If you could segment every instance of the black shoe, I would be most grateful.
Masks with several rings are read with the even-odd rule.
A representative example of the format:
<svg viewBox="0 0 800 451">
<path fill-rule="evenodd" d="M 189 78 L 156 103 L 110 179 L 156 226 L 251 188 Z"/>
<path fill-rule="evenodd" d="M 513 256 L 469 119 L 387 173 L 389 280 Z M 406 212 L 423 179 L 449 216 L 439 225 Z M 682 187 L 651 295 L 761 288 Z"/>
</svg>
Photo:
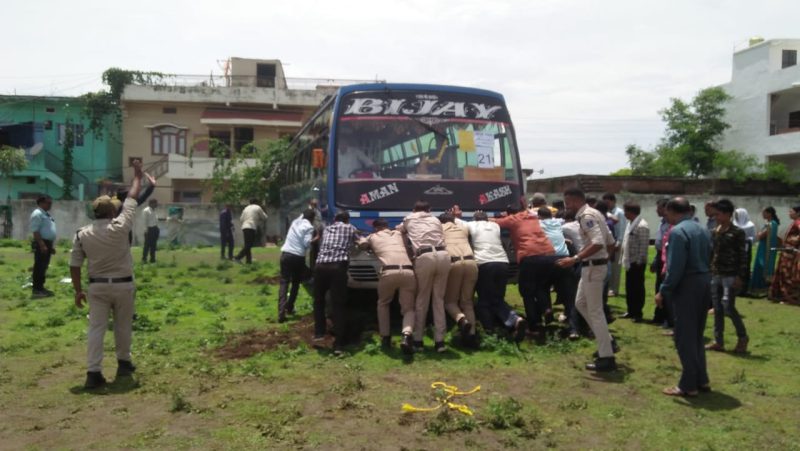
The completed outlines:
<svg viewBox="0 0 800 451">
<path fill-rule="evenodd" d="M 336 357 L 341 357 L 344 355 L 344 351 L 342 347 L 338 345 L 334 345 L 333 354 Z"/>
<path fill-rule="evenodd" d="M 130 376 L 136 371 L 136 367 L 131 361 L 121 360 L 118 359 L 118 366 L 116 374 L 117 378 Z"/>
<path fill-rule="evenodd" d="M 434 347 L 435 351 L 438 353 L 443 353 L 447 350 L 445 345 L 444 342 L 435 342 Z"/>
<path fill-rule="evenodd" d="M 637 317 L 633 317 L 632 320 L 635 323 L 643 323 L 645 320 L 640 316 L 635 316 Z"/>
<path fill-rule="evenodd" d="M 286 315 L 282 313 L 280 313 L 278 317 L 278 323 L 282 323 L 286 322 Z"/>
<path fill-rule="evenodd" d="M 389 349 L 392 347 L 391 338 L 392 337 L 386 336 L 382 337 L 381 338 L 381 347 L 384 349 Z"/>
<path fill-rule="evenodd" d="M 627 312 L 622 315 L 621 314 L 621 318 L 626 319 L 633 319 L 634 317 L 635 316 L 630 313 Z"/>
<path fill-rule="evenodd" d="M 620 348 L 617 343 L 615 339 L 612 339 L 611 343 L 612 347 L 612 350 L 614 354 L 618 353 L 620 350 Z M 599 354 L 596 350 L 593 354 L 593 358 L 597 359 L 598 357 L 599 359 Z"/>
<path fill-rule="evenodd" d="M 608 372 L 615 371 L 617 368 L 616 362 L 614 357 L 606 357 L 604 358 L 599 358 L 595 359 L 593 363 L 587 363 L 585 367 L 588 370 L 598 372 Z"/>
<path fill-rule="evenodd" d="M 38 299 L 50 297 L 52 295 L 46 294 L 48 293 L 42 290 L 36 290 L 38 291 L 33 291 L 31 297 L 33 299 Z"/>
<path fill-rule="evenodd" d="M 523 341 L 526 335 L 528 327 L 528 323 L 524 318 L 520 318 L 517 322 L 514 329 L 514 342 L 519 343 Z"/>
<path fill-rule="evenodd" d="M 458 322 L 458 326 L 460 331 L 461 337 L 466 337 L 470 335 L 471 329 L 471 325 L 467 319 L 465 318 L 467 317 L 462 317 Z"/>
<path fill-rule="evenodd" d="M 99 388 L 106 384 L 106 380 L 103 376 L 101 372 L 97 371 L 98 372 L 87 372 L 86 382 L 85 380 L 84 388 L 89 390 Z"/>
<path fill-rule="evenodd" d="M 420 352 L 424 351 L 424 345 L 423 341 L 413 341 L 413 348 L 414 352 Z"/>
<path fill-rule="evenodd" d="M 471 349 L 476 350 L 480 349 L 480 342 L 479 338 L 477 334 L 472 334 L 467 336 L 466 345 L 467 348 Z"/>
<path fill-rule="evenodd" d="M 414 353 L 416 345 L 413 341 L 411 334 L 403 334 L 402 337 L 400 346 L 403 353 L 407 355 L 410 355 Z M 420 345 L 421 348 L 421 342 Z"/>
<path fill-rule="evenodd" d="M 555 320 L 553 313 L 551 309 L 547 309 L 544 314 L 544 325 L 549 324 L 554 322 Z"/>
</svg>

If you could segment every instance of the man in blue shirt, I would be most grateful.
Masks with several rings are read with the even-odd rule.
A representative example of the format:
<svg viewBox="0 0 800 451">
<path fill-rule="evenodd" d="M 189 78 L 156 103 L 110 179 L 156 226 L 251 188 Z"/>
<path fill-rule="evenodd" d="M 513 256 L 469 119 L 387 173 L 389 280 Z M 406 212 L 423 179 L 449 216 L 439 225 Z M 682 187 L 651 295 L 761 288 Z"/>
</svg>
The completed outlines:
<svg viewBox="0 0 800 451">
<path fill-rule="evenodd" d="M 306 209 L 301 216 L 293 221 L 287 234 L 284 244 L 281 249 L 280 264 L 280 282 L 278 308 L 278 319 L 280 323 L 285 322 L 287 314 L 294 314 L 294 305 L 297 297 L 300 284 L 306 271 L 305 256 L 311 242 L 314 231 L 313 222 L 315 215 L 314 210 Z M 290 282 L 291 290 L 287 299 Z"/>
<path fill-rule="evenodd" d="M 675 224 L 670 233 L 667 246 L 667 269 L 665 278 L 656 297 L 656 302 L 660 307 L 665 300 L 671 303 L 675 314 L 675 326 L 674 339 L 683 370 L 678 386 L 664 388 L 663 393 L 670 396 L 696 396 L 699 391 L 710 391 L 708 372 L 707 374 L 704 340 L 704 332 L 711 293 L 710 289 L 711 279 L 710 267 L 711 249 L 711 240 L 707 229 L 693 220 L 689 203 L 686 199 L 680 197 L 669 200 L 664 211 L 669 224 Z"/>
<path fill-rule="evenodd" d="M 52 205 L 52 198 L 47 195 L 42 195 L 37 200 L 38 207 L 33 211 L 30 217 L 30 227 L 33 237 L 32 244 L 32 248 L 34 255 L 34 262 L 32 278 L 32 298 L 39 298 L 49 297 L 54 295 L 53 291 L 48 290 L 44 287 L 45 279 L 51 256 L 55 251 L 54 243 L 56 236 L 56 227 L 54 219 L 49 213 Z"/>
</svg>

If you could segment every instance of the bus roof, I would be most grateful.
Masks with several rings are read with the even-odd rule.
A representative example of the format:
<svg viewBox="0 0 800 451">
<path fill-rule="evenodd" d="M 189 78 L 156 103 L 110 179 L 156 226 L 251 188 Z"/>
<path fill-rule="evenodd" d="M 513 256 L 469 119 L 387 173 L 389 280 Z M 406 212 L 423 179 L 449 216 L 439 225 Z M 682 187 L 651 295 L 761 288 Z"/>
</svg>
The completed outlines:
<svg viewBox="0 0 800 451">
<path fill-rule="evenodd" d="M 339 90 L 339 95 L 345 95 L 353 92 L 368 91 L 400 90 L 413 91 L 437 91 L 461 93 L 473 94 L 494 97 L 499 99 L 505 103 L 503 95 L 497 92 L 483 89 L 445 85 L 424 84 L 402 83 L 370 83 L 366 84 L 359 84 L 343 86 Z"/>
</svg>

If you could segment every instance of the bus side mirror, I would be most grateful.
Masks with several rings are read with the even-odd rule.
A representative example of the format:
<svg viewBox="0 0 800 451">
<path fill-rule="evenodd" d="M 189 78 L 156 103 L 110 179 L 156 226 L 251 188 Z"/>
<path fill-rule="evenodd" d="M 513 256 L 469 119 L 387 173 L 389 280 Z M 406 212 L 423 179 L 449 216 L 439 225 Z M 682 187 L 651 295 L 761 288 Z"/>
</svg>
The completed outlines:
<svg viewBox="0 0 800 451">
<path fill-rule="evenodd" d="M 326 166 L 326 161 L 324 149 L 320 148 L 314 148 L 312 154 L 313 158 L 312 159 L 312 167 L 315 169 L 324 169 Z"/>
</svg>

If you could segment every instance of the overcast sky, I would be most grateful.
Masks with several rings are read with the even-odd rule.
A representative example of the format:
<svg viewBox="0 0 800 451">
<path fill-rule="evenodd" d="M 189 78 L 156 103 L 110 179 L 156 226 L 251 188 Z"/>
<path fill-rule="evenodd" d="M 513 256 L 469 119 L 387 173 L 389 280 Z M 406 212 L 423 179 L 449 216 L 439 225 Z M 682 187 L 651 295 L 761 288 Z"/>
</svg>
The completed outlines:
<svg viewBox="0 0 800 451">
<path fill-rule="evenodd" d="M 318 1 L 306 0 L 273 1 L 141 0 L 137 2 L 12 0 L 3 4 L 3 43 L 1 47 L 0 94 L 75 95 L 101 88 L 100 74 L 109 67 L 187 74 L 220 73 L 219 61 L 231 56 L 282 59 L 287 77 L 382 79 L 392 82 L 416 82 L 463 85 L 497 90 L 505 95 L 515 125 L 524 167 L 545 171 L 541 178 L 579 173 L 606 174 L 627 165 L 624 149 L 629 142 L 648 147 L 658 142 L 663 127 L 657 112 L 673 97 L 689 98 L 700 89 L 730 81 L 732 50 L 753 35 L 768 38 L 800 38 L 800 1 L 644 0 L 531 0 L 527 1 L 473 0 Z"/>
</svg>

